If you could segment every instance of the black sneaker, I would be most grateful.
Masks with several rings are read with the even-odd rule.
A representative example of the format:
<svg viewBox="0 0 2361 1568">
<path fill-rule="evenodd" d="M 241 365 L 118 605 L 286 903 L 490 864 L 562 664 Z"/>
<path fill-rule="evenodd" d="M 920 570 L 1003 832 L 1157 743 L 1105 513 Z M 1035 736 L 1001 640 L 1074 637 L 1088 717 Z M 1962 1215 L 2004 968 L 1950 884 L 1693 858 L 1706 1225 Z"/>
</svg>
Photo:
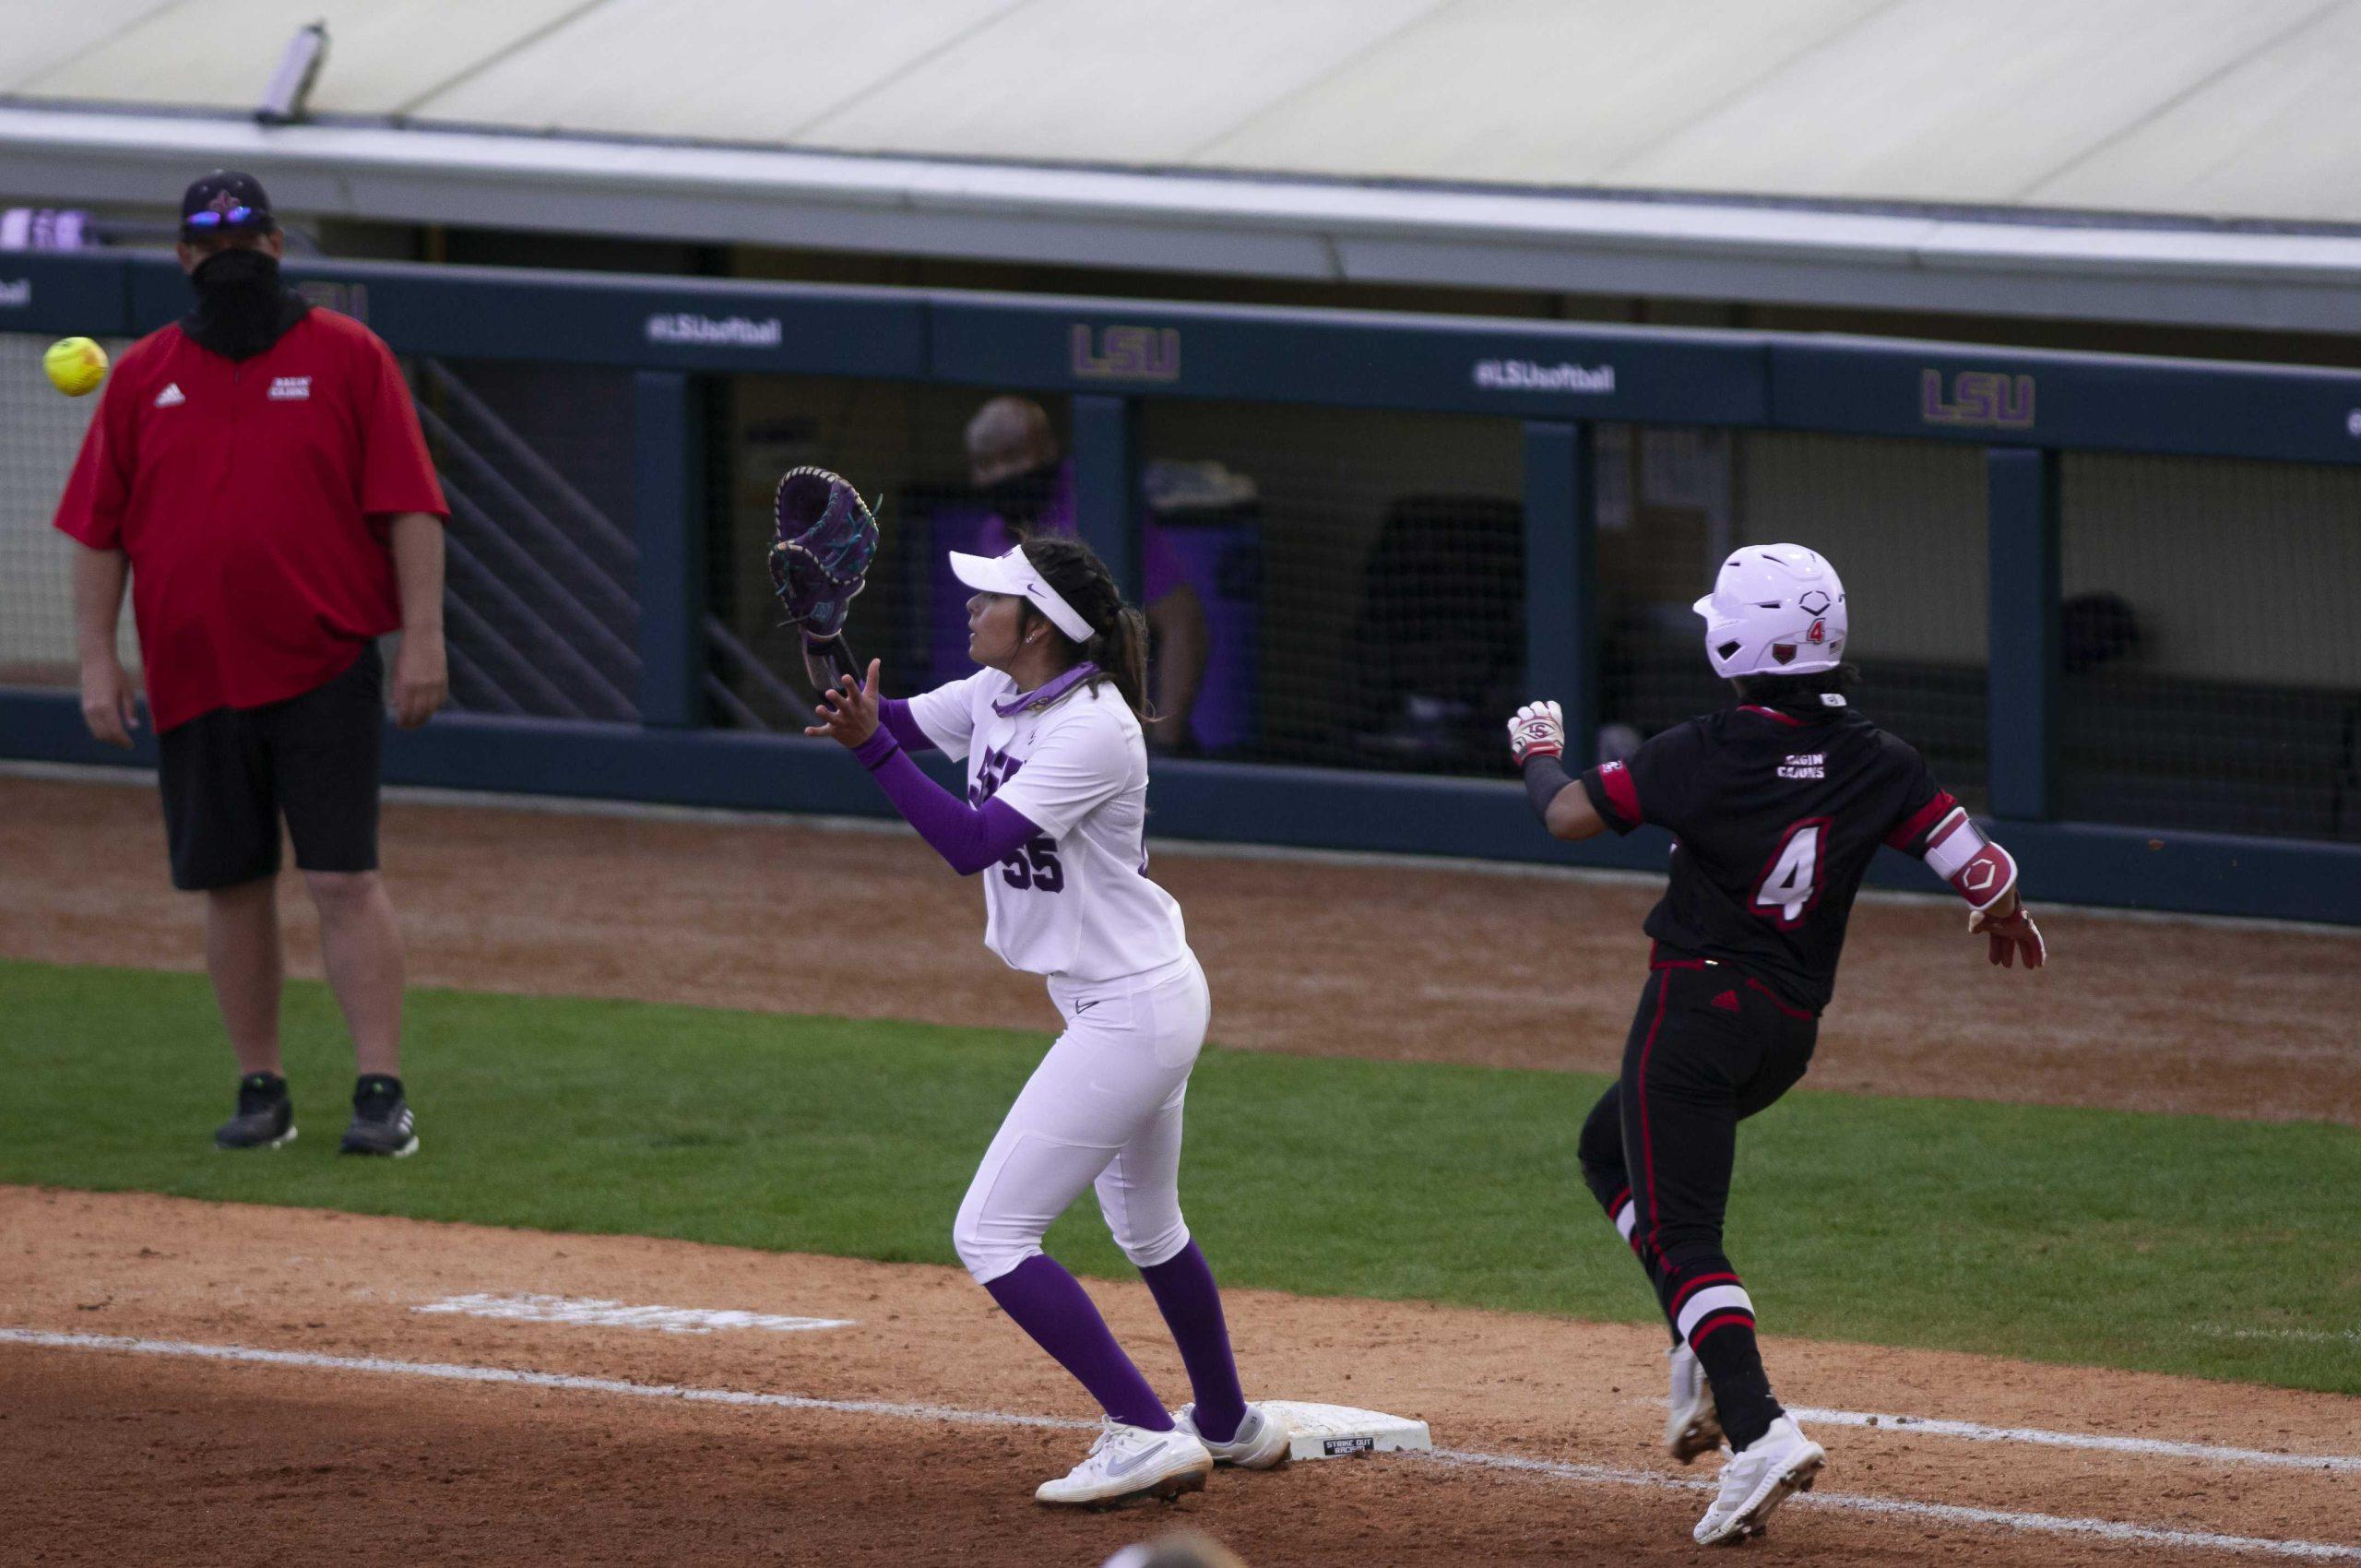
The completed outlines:
<svg viewBox="0 0 2361 1568">
<path fill-rule="evenodd" d="M 354 1114 L 340 1143 L 340 1153 L 401 1158 L 413 1154 L 419 1146 L 412 1112 L 407 1106 L 398 1079 L 384 1075 L 368 1075 L 360 1080 L 353 1098 Z"/>
<path fill-rule="evenodd" d="M 215 1141 L 218 1150 L 275 1148 L 292 1141 L 298 1135 L 292 1120 L 291 1100 L 285 1080 L 277 1075 L 255 1073 L 240 1079 L 237 1114 L 216 1130 Z"/>
</svg>

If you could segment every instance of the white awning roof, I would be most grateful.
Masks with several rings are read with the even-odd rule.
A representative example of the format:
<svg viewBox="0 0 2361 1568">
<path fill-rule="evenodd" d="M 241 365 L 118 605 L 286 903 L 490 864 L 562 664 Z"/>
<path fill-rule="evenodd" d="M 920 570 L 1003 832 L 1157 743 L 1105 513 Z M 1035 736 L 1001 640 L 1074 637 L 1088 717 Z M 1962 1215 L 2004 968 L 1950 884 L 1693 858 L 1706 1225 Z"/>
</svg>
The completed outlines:
<svg viewBox="0 0 2361 1568">
<path fill-rule="evenodd" d="M 2340 330 L 2361 329 L 2361 0 L 0 0 L 0 200 L 165 200 L 202 164 L 252 166 L 287 210 L 409 220 L 1267 275 Z M 332 41 L 309 125 L 264 129 L 245 119 L 295 30 L 325 15 Z"/>
</svg>

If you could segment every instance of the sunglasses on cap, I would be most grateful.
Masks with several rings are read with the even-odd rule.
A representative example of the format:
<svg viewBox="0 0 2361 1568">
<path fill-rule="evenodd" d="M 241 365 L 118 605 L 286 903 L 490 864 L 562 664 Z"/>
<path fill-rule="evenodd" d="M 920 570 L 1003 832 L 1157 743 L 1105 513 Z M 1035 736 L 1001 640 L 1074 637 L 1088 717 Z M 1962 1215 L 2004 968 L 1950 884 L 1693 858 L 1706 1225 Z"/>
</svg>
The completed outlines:
<svg viewBox="0 0 2361 1568">
<path fill-rule="evenodd" d="M 226 212 L 211 208 L 206 208 L 188 214 L 184 220 L 184 226 L 193 229 L 209 229 L 241 224 L 256 216 L 256 208 L 241 205 L 229 208 Z"/>
</svg>

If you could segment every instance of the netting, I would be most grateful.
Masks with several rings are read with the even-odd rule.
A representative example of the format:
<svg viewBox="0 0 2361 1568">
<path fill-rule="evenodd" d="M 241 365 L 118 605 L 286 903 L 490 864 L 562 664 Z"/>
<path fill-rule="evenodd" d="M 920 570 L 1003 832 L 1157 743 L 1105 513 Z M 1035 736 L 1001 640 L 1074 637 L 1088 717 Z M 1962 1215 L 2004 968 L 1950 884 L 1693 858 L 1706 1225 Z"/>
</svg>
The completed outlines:
<svg viewBox="0 0 2361 1568">
<path fill-rule="evenodd" d="M 630 373 L 528 363 L 419 359 L 409 365 L 419 410 L 451 512 L 446 536 L 446 631 L 454 709 L 510 715 L 626 722 L 637 719 L 637 555 L 633 513 L 633 384 Z"/>
<path fill-rule="evenodd" d="M 1150 404 L 1142 414 L 1139 572 L 1152 634 L 1151 695 L 1167 717 L 1150 734 L 1160 749 L 1227 757 L 1432 771 L 1498 772 L 1496 728 L 1523 670 L 1520 432 L 1511 422 L 1240 405 Z M 713 693 L 722 721 L 776 730 L 801 724 L 809 707 L 794 632 L 781 627 L 762 563 L 777 476 L 806 462 L 834 468 L 883 501 L 881 553 L 848 634 L 859 654 L 885 659 L 887 690 L 902 694 L 967 674 L 965 600 L 943 559 L 949 549 L 999 548 L 996 501 L 972 483 L 962 432 L 989 392 L 869 382 L 744 376 L 729 385 L 730 501 L 712 530 Z M 1042 399 L 1060 451 L 1068 449 L 1066 407 Z M 1071 481 L 1051 484 L 1053 512 Z"/>
<path fill-rule="evenodd" d="M 1987 778 L 1987 669 L 1988 573 L 1985 457 L 1982 449 L 1929 443 L 1784 433 L 1746 433 L 1738 439 L 1736 544 L 1790 541 L 1818 550 L 1834 564 L 1845 585 L 1851 627 L 1846 657 L 1862 673 L 1853 700 L 1864 713 L 1920 750 L 1942 784 L 1974 810 L 1982 810 Z"/>
<path fill-rule="evenodd" d="M 447 534 L 446 624 L 454 708 L 516 715 L 628 720 L 636 717 L 635 555 L 632 536 L 630 375 L 568 367 L 415 360 L 406 366 L 453 515 Z M 55 687 L 77 683 L 71 586 L 72 542 L 51 527 L 56 501 L 98 399 L 58 397 L 40 369 L 46 338 L 2 333 L 0 339 L 0 683 Z M 119 639 L 127 666 L 137 667 L 132 616 L 125 612 Z"/>
<path fill-rule="evenodd" d="M 1501 719 L 1523 699 L 1525 623 L 1521 426 L 1504 420 L 1243 404 L 1151 403 L 1141 427 L 1148 519 L 1142 545 L 1151 622 L 1179 617 L 1178 596 L 1193 598 L 1207 632 L 1180 747 L 1210 755 L 1370 769 L 1501 775 Z"/>
<path fill-rule="evenodd" d="M 41 363 L 51 337 L 0 332 L 0 685 L 72 688 L 78 683 L 71 580 L 74 542 L 53 528 L 54 510 L 100 397 L 65 398 L 49 382 Z M 127 669 L 137 670 L 137 650 L 127 604 L 119 624 L 119 648 Z M 110 339 L 103 343 L 111 357 L 119 356 L 128 340 Z"/>
<path fill-rule="evenodd" d="M 1157 643 L 1156 693 L 1172 715 L 1157 743 L 1196 754 L 1362 769 L 1497 775 L 1499 717 L 1525 697 L 1522 429 L 1514 421 L 1175 399 L 1143 405 L 1140 564 Z M 2063 458 L 2064 588 L 2058 814 L 2071 819 L 2361 840 L 2361 647 L 2334 631 L 2338 602 L 2361 577 L 2361 471 L 2221 460 L 2071 454 Z M 1863 710 L 1923 750 L 1949 788 L 1980 806 L 1987 770 L 1985 455 L 1976 447 L 1807 434 L 1601 426 L 1596 434 L 1602 750 L 1614 755 L 1678 719 L 1728 700 L 1702 659 L 1691 604 L 1731 546 L 1788 539 L 1825 552 L 1846 577 Z M 632 721 L 639 680 L 632 376 L 625 371 L 415 359 L 408 366 L 452 507 L 447 615 L 456 707 L 500 714 Z M 947 550 L 998 547 L 993 520 L 1010 501 L 973 483 L 962 433 L 989 391 L 885 382 L 741 375 L 704 384 L 719 452 L 709 530 L 706 693 L 712 722 L 784 731 L 810 712 L 794 632 L 782 627 L 763 565 L 777 476 L 801 463 L 835 468 L 881 502 L 884 546 L 851 625 L 857 649 L 886 659 L 888 689 L 904 694 L 966 674 L 964 600 L 942 559 Z M 70 543 L 50 527 L 55 502 L 97 400 L 58 397 L 39 368 L 45 337 L 0 335 L 0 684 L 69 687 L 75 679 Z M 1071 472 L 1046 479 L 1035 503 L 1071 505 Z M 1042 399 L 1053 441 L 1071 449 L 1063 399 Z"/>
<path fill-rule="evenodd" d="M 1199 755 L 1355 768 L 1487 776 L 1499 773 L 1499 719 L 1525 697 L 1522 428 L 1513 422 L 1456 416 L 1172 400 L 1143 408 L 1140 567 L 1157 653 L 1151 684 L 1169 716 L 1157 743 Z M 1982 455 L 1931 444 L 1602 426 L 1597 443 L 1603 750 L 1616 755 L 1670 723 L 1728 700 L 1701 656 L 1691 604 L 1734 543 L 1792 538 L 1827 550 L 1870 608 L 1859 613 L 1869 710 L 1920 745 L 1954 790 L 1979 798 L 1984 778 L 1984 533 Z M 852 624 L 857 650 L 886 659 L 888 690 L 903 693 L 966 674 L 964 593 L 941 563 L 943 551 L 976 544 L 991 508 L 968 481 L 960 432 L 986 394 L 889 383 L 746 376 L 729 385 L 730 492 L 710 536 L 716 720 L 773 730 L 801 725 L 809 707 L 793 631 L 781 627 L 762 565 L 777 476 L 800 463 L 833 467 L 883 500 L 884 548 Z M 1066 410 L 1052 400 L 1048 410 L 1062 451 Z"/>
<path fill-rule="evenodd" d="M 1736 448 L 1726 432 L 1609 425 L 1598 426 L 1595 445 L 1599 615 L 1604 646 L 1600 676 L 1601 757 L 1609 760 L 1628 754 L 1640 742 L 1697 713 L 1727 705 L 1730 695 L 1705 662 L 1693 600 L 1709 587 L 1719 561 L 1733 544 L 1739 498 L 1735 481 Z"/>
<path fill-rule="evenodd" d="M 1952 790 L 1980 807 L 1986 778 L 1986 526 L 1982 452 L 1929 444 L 1797 434 L 1600 426 L 1596 439 L 1599 590 L 1605 646 L 1601 677 L 1601 754 L 1618 756 L 1667 727 L 1734 700 L 1705 659 L 1693 600 L 1709 589 L 1722 558 L 1739 544 L 1793 542 L 1815 549 L 1832 560 L 1846 585 L 1853 638 L 1847 656 L 1863 674 L 1855 699 L 1865 712 L 1919 748 Z"/>
<path fill-rule="evenodd" d="M 2068 453 L 2063 459 L 2062 647 L 2059 813 L 2068 818 L 2272 836 L 2361 840 L 2361 650 L 2343 621 L 2361 573 L 2361 470 L 2237 461 Z"/>
<path fill-rule="evenodd" d="M 966 590 L 949 574 L 946 552 L 1007 547 L 991 519 L 997 515 L 970 481 L 963 431 L 990 392 L 881 381 L 741 375 L 716 384 L 717 413 L 727 434 L 725 487 L 716 500 L 708 528 L 708 693 L 717 724 L 788 731 L 808 722 L 811 697 L 797 630 L 784 624 L 765 563 L 774 529 L 774 496 L 779 478 L 794 467 L 819 466 L 844 475 L 877 507 L 881 543 L 864 591 L 854 602 L 846 636 L 860 658 L 883 659 L 884 692 L 904 696 L 974 672 L 966 652 Z M 1040 398 L 1060 458 L 1069 448 L 1064 399 Z M 1068 476 L 1053 472 L 1040 488 L 1052 502 L 1071 486 Z"/>
</svg>

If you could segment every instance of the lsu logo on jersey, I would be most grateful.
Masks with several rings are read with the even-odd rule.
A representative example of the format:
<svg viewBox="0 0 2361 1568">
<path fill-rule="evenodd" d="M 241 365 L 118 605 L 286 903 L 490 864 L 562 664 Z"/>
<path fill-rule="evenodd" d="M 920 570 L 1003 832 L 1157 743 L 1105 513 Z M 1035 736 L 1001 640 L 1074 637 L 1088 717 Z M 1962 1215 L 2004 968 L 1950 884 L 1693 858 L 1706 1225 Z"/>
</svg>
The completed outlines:
<svg viewBox="0 0 2361 1568">
<path fill-rule="evenodd" d="M 978 769 L 978 778 L 968 790 L 968 804 L 979 808 L 996 794 L 999 789 L 1020 771 L 1024 760 L 997 750 L 988 749 Z"/>
<path fill-rule="evenodd" d="M 1001 862 L 1001 876 L 1007 885 L 1017 890 L 1054 894 L 1063 892 L 1065 877 L 1057 842 L 1045 835 L 1036 835 Z M 979 808 L 1021 770 L 1024 760 L 997 750 L 987 748 L 977 770 L 977 778 L 968 790 L 969 805 Z"/>
</svg>

